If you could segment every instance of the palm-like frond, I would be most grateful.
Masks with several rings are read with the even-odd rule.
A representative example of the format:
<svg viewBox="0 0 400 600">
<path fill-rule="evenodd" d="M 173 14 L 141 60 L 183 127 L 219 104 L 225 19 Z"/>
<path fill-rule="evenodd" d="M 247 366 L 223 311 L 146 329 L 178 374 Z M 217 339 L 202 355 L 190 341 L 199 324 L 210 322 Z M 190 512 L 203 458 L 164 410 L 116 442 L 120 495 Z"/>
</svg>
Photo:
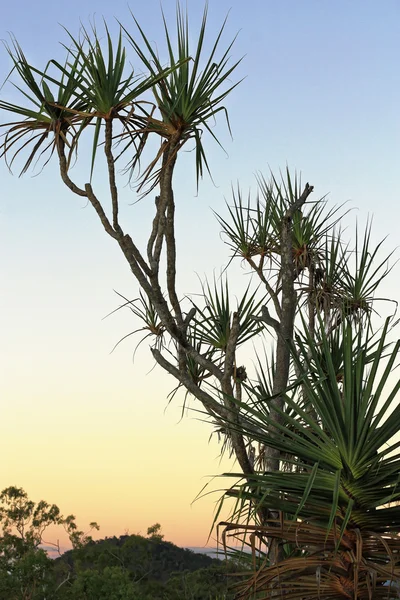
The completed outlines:
<svg viewBox="0 0 400 600">
<path fill-rule="evenodd" d="M 203 289 L 203 295 L 206 307 L 202 308 L 192 300 L 193 305 L 196 309 L 196 314 L 194 321 L 196 324 L 197 334 L 202 343 L 215 348 L 224 352 L 226 349 L 229 341 L 231 330 L 233 311 L 231 307 L 228 282 L 226 279 L 224 284 L 221 279 L 219 287 L 215 281 L 213 290 L 207 282 Z M 250 287 L 249 285 L 237 306 L 236 311 L 239 315 L 239 333 L 237 341 L 237 345 L 242 344 L 256 335 L 263 330 L 263 325 L 254 319 L 254 314 L 258 313 L 265 298 L 257 299 L 255 292 L 250 293 Z"/>
<path fill-rule="evenodd" d="M 172 69 L 163 69 L 155 77 L 151 75 L 146 78 L 141 75 L 136 75 L 131 66 L 126 69 L 126 50 L 122 42 L 122 31 L 120 30 L 116 46 L 113 42 L 106 23 L 104 23 L 106 38 L 105 47 L 102 43 L 95 26 L 88 30 L 82 27 L 81 36 L 78 40 L 67 31 L 72 43 L 71 52 L 79 63 L 83 74 L 80 84 L 80 93 L 87 106 L 87 112 L 79 113 L 82 118 L 95 121 L 92 156 L 92 173 L 94 165 L 101 127 L 107 121 L 112 122 L 116 120 L 121 127 L 118 137 L 128 141 L 120 155 L 133 146 L 136 162 L 142 148 L 141 139 L 143 135 L 144 118 L 142 113 L 146 114 L 141 103 L 142 95 L 158 81 L 169 73 Z M 64 73 L 61 66 L 56 63 L 57 67 Z M 137 111 L 140 106 L 141 112 Z"/>
<path fill-rule="evenodd" d="M 132 46 L 153 78 L 159 80 L 153 89 L 157 105 L 161 113 L 162 121 L 150 117 L 148 121 L 148 130 L 155 131 L 169 142 L 161 148 L 163 153 L 173 144 L 173 156 L 189 139 L 193 139 L 195 146 L 197 183 L 202 176 L 205 168 L 210 171 L 202 139 L 203 130 L 208 131 L 216 142 L 220 143 L 211 128 L 211 122 L 221 111 L 225 116 L 229 127 L 228 113 L 222 103 L 230 92 L 239 83 L 229 84 L 229 78 L 240 61 L 229 66 L 229 54 L 235 40 L 228 44 L 219 57 L 217 57 L 226 22 L 226 18 L 219 31 L 210 53 L 204 58 L 204 45 L 207 22 L 207 5 L 204 11 L 203 18 L 194 52 L 190 51 L 188 16 L 178 3 L 176 23 L 177 48 L 174 50 L 167 22 L 163 14 L 165 37 L 170 66 L 172 71 L 168 76 L 162 75 L 164 69 L 156 52 L 135 17 L 132 15 L 145 46 L 145 51 L 124 26 L 123 28 Z M 153 177 L 157 180 L 158 172 L 154 172 L 160 153 L 144 173 L 144 183 Z"/>
<path fill-rule="evenodd" d="M 232 249 L 232 258 L 237 256 L 244 259 L 250 259 L 261 252 L 261 247 L 254 239 L 255 235 L 253 220 L 251 218 L 251 214 L 253 210 L 251 206 L 251 196 L 249 194 L 245 203 L 242 192 L 239 186 L 236 190 L 232 188 L 232 193 L 233 205 L 226 204 L 229 215 L 229 220 L 223 218 L 216 213 L 214 213 L 218 221 L 222 228 L 226 243 Z M 258 201 L 256 211 L 259 207 Z M 265 243 L 262 247 L 265 248 Z"/>
<path fill-rule="evenodd" d="M 356 228 L 355 248 L 350 259 L 343 264 L 341 277 L 342 283 L 342 309 L 345 316 L 357 319 L 361 319 L 365 316 L 369 317 L 372 311 L 372 302 L 376 300 L 375 293 L 382 281 L 391 271 L 393 267 L 388 264 L 393 252 L 383 258 L 378 257 L 385 239 L 376 244 L 371 244 L 371 221 L 366 225 L 363 236 L 360 238 L 358 228 Z M 355 260 L 351 260 L 353 256 Z"/>
<path fill-rule="evenodd" d="M 28 148 L 32 148 L 22 168 L 20 175 L 24 174 L 30 167 L 34 160 L 48 155 L 45 161 L 45 165 L 50 158 L 61 139 L 66 146 L 70 148 L 70 158 L 76 147 L 83 127 L 77 114 L 87 110 L 87 103 L 80 97 L 79 92 L 83 77 L 82 68 L 79 55 L 73 57 L 69 53 L 61 79 L 57 83 L 56 89 L 52 91 L 49 86 L 48 80 L 55 81 L 48 74 L 49 64 L 43 73 L 29 64 L 18 42 L 14 38 L 11 45 L 5 46 L 13 64 L 13 68 L 10 74 L 16 73 L 19 79 L 19 85 L 14 84 L 16 88 L 28 102 L 26 106 L 13 104 L 6 101 L 0 100 L 0 109 L 25 118 L 21 121 L 16 121 L 3 124 L 7 129 L 0 151 L 0 156 L 4 156 L 10 170 L 16 158 Z"/>
<path fill-rule="evenodd" d="M 69 50 L 80 63 L 83 76 L 80 86 L 81 94 L 86 100 L 91 116 L 95 115 L 107 119 L 115 117 L 119 110 L 131 104 L 140 94 L 151 86 L 153 82 L 145 81 L 140 76 L 136 76 L 132 68 L 126 73 L 126 51 L 122 44 L 122 32 L 119 33 L 117 44 L 115 48 L 107 26 L 105 23 L 106 45 L 104 49 L 95 26 L 89 31 L 83 27 L 81 31 L 81 38 L 77 39 L 68 32 L 73 48 Z M 61 66 L 57 64 L 60 70 L 63 70 Z M 137 86 L 140 80 L 141 85 Z"/>
<path fill-rule="evenodd" d="M 249 194 L 247 201 L 243 201 L 241 189 L 232 192 L 233 206 L 228 205 L 229 219 L 216 215 L 227 243 L 232 250 L 232 257 L 237 256 L 247 260 L 254 269 L 254 259 L 258 256 L 260 261 L 257 267 L 262 270 L 274 267 L 279 268 L 280 244 L 282 224 L 288 210 L 301 194 L 301 180 L 296 173 L 293 177 L 287 168 L 285 174 L 281 174 L 280 180 L 272 174 L 269 181 L 261 174 L 257 175 L 258 193 L 254 205 Z M 335 207 L 327 212 L 325 196 L 315 202 L 309 203 L 303 213 L 297 212 L 293 217 L 293 259 L 297 278 L 306 269 L 317 264 L 320 259 L 320 244 L 327 231 L 332 230 L 339 218 L 338 213 L 341 207 Z"/>
<path fill-rule="evenodd" d="M 357 341 L 349 323 L 342 324 L 342 374 L 338 377 L 337 362 L 330 339 L 321 327 L 319 348 L 308 331 L 298 342 L 299 351 L 293 354 L 303 374 L 301 384 L 316 415 L 316 419 L 298 405 L 295 398 L 288 394 L 285 401 L 292 411 L 282 411 L 282 423 L 272 422 L 265 410 L 246 405 L 242 425 L 246 435 L 291 457 L 293 471 L 256 473 L 229 490 L 228 495 L 281 512 L 283 520 L 279 523 L 255 527 L 259 533 L 280 539 L 282 543 L 296 543 L 290 557 L 277 565 L 262 569 L 255 574 L 251 585 L 263 590 L 272 585 L 286 591 L 285 597 L 295 598 L 296 584 L 291 589 L 288 582 L 301 578 L 305 598 L 343 598 L 348 597 L 383 598 L 383 583 L 391 579 L 400 582 L 400 542 L 397 536 L 400 525 L 400 443 L 395 437 L 399 429 L 400 407 L 397 397 L 400 387 L 400 380 L 392 374 L 397 363 L 400 346 L 400 340 L 388 349 L 388 320 L 379 337 L 374 340 L 359 327 Z M 360 595 L 348 596 L 337 588 L 340 569 L 344 588 L 361 590 Z M 373 594 L 363 596 L 371 577 L 377 587 Z M 237 530 L 248 531 L 250 527 L 234 524 Z M 271 436 L 268 432 L 272 425 L 279 434 Z M 319 576 L 321 585 L 314 586 Z"/>
<path fill-rule="evenodd" d="M 105 318 L 123 308 L 128 308 L 138 320 L 144 324 L 140 327 L 123 336 L 115 345 L 112 351 L 114 351 L 119 344 L 128 338 L 141 332 L 145 334 L 137 345 L 134 352 L 134 356 L 139 346 L 148 338 L 152 338 L 155 347 L 159 348 L 163 345 L 164 341 L 165 328 L 160 319 L 151 300 L 140 290 L 139 297 L 132 300 L 128 299 L 120 293 L 116 292 L 124 301 L 124 303 L 107 315 Z"/>
<path fill-rule="evenodd" d="M 306 208 L 303 212 L 297 211 L 293 216 L 292 228 L 293 236 L 293 259 L 298 273 L 315 262 L 318 254 L 320 241 L 328 231 L 332 229 L 343 215 L 339 215 L 340 206 L 326 211 L 326 195 L 316 201 L 307 203 Z M 267 211 L 269 215 L 270 226 L 279 248 L 280 237 L 283 220 L 287 212 L 300 196 L 302 191 L 301 177 L 295 173 L 293 177 L 287 167 L 284 175 L 282 173 L 279 181 L 271 172 L 271 178 L 268 182 L 261 173 L 257 176 L 258 185 Z"/>
<path fill-rule="evenodd" d="M 343 271 L 346 267 L 346 263 L 348 259 L 347 248 L 342 240 L 341 232 L 334 229 L 331 234 L 326 234 L 320 243 L 319 252 L 318 263 L 313 272 L 312 288 L 308 290 L 313 304 L 317 313 L 324 321 L 326 327 L 338 322 L 342 311 L 342 287 Z"/>
<path fill-rule="evenodd" d="M 123 140 L 125 145 L 119 155 L 133 148 L 135 165 L 140 157 L 145 137 L 144 127 L 148 113 L 143 107 L 142 96 L 146 91 L 171 73 L 172 68 L 160 69 L 157 74 L 148 76 L 136 75 L 131 66 L 126 66 L 126 52 L 120 31 L 116 45 L 112 40 L 107 26 L 104 22 L 106 40 L 103 44 L 95 27 L 89 30 L 82 27 L 80 37 L 76 38 L 67 31 L 71 44 L 70 48 L 66 47 L 67 57 L 64 65 L 52 59 L 43 71 L 30 65 L 16 39 L 7 49 L 14 65 L 12 72 L 18 75 L 20 82 L 16 87 L 28 102 L 27 106 L 0 101 L 0 109 L 22 116 L 25 120 L 4 124 L 8 128 L 1 151 L 4 156 L 12 155 L 9 161 L 10 167 L 18 155 L 29 146 L 35 144 L 23 167 L 21 174 L 27 171 L 35 157 L 43 155 L 50 149 L 50 155 L 62 140 L 63 144 L 70 147 L 69 165 L 72 153 L 76 148 L 79 137 L 88 124 L 94 124 L 91 169 L 92 173 L 103 125 L 108 124 L 111 142 Z M 119 131 L 113 129 L 114 121 L 119 125 Z"/>
<path fill-rule="evenodd" d="M 216 214 L 228 246 L 232 249 L 233 257 L 237 256 L 246 260 L 250 260 L 257 256 L 271 260 L 280 252 L 280 228 L 285 211 L 280 194 L 275 194 L 273 182 L 267 182 L 261 175 L 258 179 L 259 190 L 254 207 L 250 193 L 245 204 L 240 188 L 236 191 L 232 189 L 233 206 L 227 204 L 230 220 L 225 219 Z"/>
<path fill-rule="evenodd" d="M 379 351 L 382 362 L 386 357 L 391 345 L 387 342 L 381 349 L 380 344 L 380 330 L 374 333 L 369 323 L 366 327 L 358 327 L 352 331 L 351 341 L 349 337 L 351 329 L 345 329 L 341 326 L 337 326 L 326 332 L 326 328 L 322 316 L 317 319 L 318 326 L 314 332 L 313 356 L 317 357 L 315 363 L 313 359 L 300 367 L 300 363 L 304 348 L 308 345 L 309 337 L 307 331 L 307 324 L 303 318 L 302 329 L 298 329 L 294 339 L 301 344 L 301 350 L 297 357 L 297 372 L 302 372 L 306 369 L 316 369 L 319 373 L 323 371 L 327 377 L 329 370 L 329 364 L 330 364 L 339 384 L 343 382 L 345 354 L 345 344 L 352 345 L 352 354 L 355 358 L 362 350 L 366 366 L 375 360 Z M 327 348 L 329 349 L 328 354 L 325 353 Z M 326 362 L 328 356 L 330 363 Z M 342 334 L 346 332 L 345 336 Z"/>
<path fill-rule="evenodd" d="M 310 296 L 318 314 L 323 317 L 325 327 L 330 333 L 345 319 L 367 323 L 371 317 L 373 302 L 380 299 L 375 296 L 376 291 L 384 278 L 390 273 L 393 267 L 390 263 L 393 252 L 381 256 L 384 239 L 372 248 L 371 237 L 371 223 L 367 223 L 362 236 L 356 227 L 355 246 L 351 248 L 350 243 L 344 244 L 340 232 L 333 231 L 332 235 L 326 234 L 325 241 L 321 246 L 319 252 L 319 260 L 314 270 L 313 287 L 309 289 Z M 379 300 L 388 300 L 383 297 Z"/>
</svg>

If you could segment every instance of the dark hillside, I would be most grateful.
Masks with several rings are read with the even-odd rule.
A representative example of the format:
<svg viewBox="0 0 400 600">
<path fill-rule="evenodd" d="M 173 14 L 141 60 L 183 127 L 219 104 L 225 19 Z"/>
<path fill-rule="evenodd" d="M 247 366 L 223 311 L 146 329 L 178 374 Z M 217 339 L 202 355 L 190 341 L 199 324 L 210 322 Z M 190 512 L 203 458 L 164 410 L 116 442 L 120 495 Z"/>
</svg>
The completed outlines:
<svg viewBox="0 0 400 600">
<path fill-rule="evenodd" d="M 118 580 L 123 589 L 130 591 L 127 596 L 121 595 L 121 599 L 133 597 L 139 600 L 161 599 L 170 600 L 209 600 L 209 598 L 231 598 L 227 591 L 228 571 L 232 572 L 233 566 L 209 556 L 178 547 L 171 543 L 158 539 L 150 539 L 137 535 L 107 538 L 97 541 L 91 541 L 81 548 L 69 551 L 55 560 L 55 569 L 59 574 L 59 581 L 65 580 L 65 573 L 70 572 L 69 581 L 65 588 L 65 599 L 74 598 L 80 593 L 84 599 L 92 600 L 97 592 L 99 598 L 103 599 L 103 590 L 108 589 L 107 580 Z M 90 592 L 91 589 L 99 591 Z"/>
<path fill-rule="evenodd" d="M 62 555 L 57 561 L 67 562 L 72 568 L 91 569 L 96 567 L 117 566 L 125 568 L 136 578 L 144 577 L 161 581 L 166 581 L 172 573 L 184 571 L 195 571 L 199 569 L 207 568 L 214 564 L 221 566 L 221 561 L 212 558 L 204 554 L 194 553 L 193 551 L 181 548 L 170 542 L 151 540 L 138 535 L 125 535 L 118 538 L 114 537 L 90 542 L 81 549 L 71 550 Z"/>
</svg>

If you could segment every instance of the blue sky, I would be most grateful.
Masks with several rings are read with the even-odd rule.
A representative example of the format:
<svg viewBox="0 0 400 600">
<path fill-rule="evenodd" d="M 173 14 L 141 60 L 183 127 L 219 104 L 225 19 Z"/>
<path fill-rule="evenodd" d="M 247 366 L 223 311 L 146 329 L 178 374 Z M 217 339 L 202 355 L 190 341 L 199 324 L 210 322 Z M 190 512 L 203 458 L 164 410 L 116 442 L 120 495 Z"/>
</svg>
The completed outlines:
<svg viewBox="0 0 400 600">
<path fill-rule="evenodd" d="M 135 327 L 127 312 L 102 320 L 119 303 L 112 289 L 133 297 L 138 291 L 121 256 L 101 229 L 92 210 L 60 184 L 54 160 L 38 177 L 10 175 L 3 162 L 0 166 L 0 242 L 2 259 L 0 269 L 0 393 L 6 434 L 0 442 L 1 454 L 11 456 L 0 468 L 0 488 L 16 483 L 37 499 L 42 496 L 81 518 L 105 523 L 102 535 L 142 530 L 156 520 L 162 522 L 168 539 L 193 546 L 205 542 L 211 520 L 212 502 L 189 506 L 204 482 L 203 476 L 220 472 L 217 444 L 208 445 L 208 426 L 189 417 L 180 422 L 179 401 L 165 412 L 166 396 L 174 384 L 158 370 L 145 374 L 153 367 L 144 343 L 132 367 L 133 339 L 109 354 L 118 339 Z M 399 206 L 400 4 L 396 1 L 239 1 L 209 0 L 209 33 L 214 35 L 230 9 L 225 40 L 240 32 L 231 54 L 234 61 L 243 56 L 236 78 L 245 78 L 227 100 L 233 141 L 222 119 L 215 125 L 226 152 L 208 139 L 207 145 L 214 183 L 206 177 L 196 192 L 192 154 L 183 154 L 176 172 L 176 189 L 180 292 L 189 293 L 199 290 L 197 275 L 212 274 L 227 263 L 228 252 L 219 238 L 219 229 L 211 209 L 222 213 L 232 185 L 254 186 L 254 173 L 282 168 L 299 169 L 320 197 L 328 192 L 332 205 L 350 201 L 349 237 L 354 236 L 354 218 L 364 221 L 374 214 L 374 240 L 388 235 L 387 249 L 398 245 Z M 67 41 L 60 23 L 76 36 L 80 20 L 86 25 L 95 14 L 98 24 L 103 16 L 115 33 L 114 16 L 130 27 L 132 20 L 126 3 L 74 2 L 66 3 L 7 3 L 2 9 L 1 38 L 13 33 L 32 62 L 42 68 L 50 57 L 63 55 L 59 41 Z M 134 205 L 135 194 L 122 187 L 123 213 L 133 237 L 144 244 L 146 231 L 143 224 L 152 216 L 152 199 Z M 132 11 L 162 52 L 159 2 L 131 3 Z M 195 32 L 204 3 L 192 0 L 186 3 Z M 399 300 L 398 273 L 390 279 L 383 293 Z M 0 51 L 0 78 L 3 82 L 11 66 L 6 51 Z M 162 3 L 167 20 L 173 21 L 176 2 L 167 0 Z M 76 166 L 72 173 L 81 183 L 87 180 L 87 167 Z M 0 92 L 2 99 L 17 98 L 7 83 Z M 234 271 L 234 285 L 241 287 L 240 268 Z M 101 189 L 102 173 L 97 171 L 95 179 Z M 159 503 L 160 484 L 167 499 Z"/>
</svg>

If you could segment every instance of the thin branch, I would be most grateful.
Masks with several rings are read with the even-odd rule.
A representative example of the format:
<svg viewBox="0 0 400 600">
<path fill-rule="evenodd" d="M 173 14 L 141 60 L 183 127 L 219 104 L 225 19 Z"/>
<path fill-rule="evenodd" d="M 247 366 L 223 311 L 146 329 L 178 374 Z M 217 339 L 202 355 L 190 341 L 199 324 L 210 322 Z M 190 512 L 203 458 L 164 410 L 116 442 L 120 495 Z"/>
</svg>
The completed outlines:
<svg viewBox="0 0 400 600">
<path fill-rule="evenodd" d="M 186 357 L 186 353 L 182 346 L 178 345 L 177 348 L 178 358 L 179 372 L 185 372 L 187 365 Z M 191 321 L 194 317 L 196 313 L 196 308 L 192 307 L 184 318 L 182 328 L 182 333 L 187 340 L 187 330 Z"/>
<path fill-rule="evenodd" d="M 254 320 L 259 321 L 265 322 L 267 325 L 272 327 L 279 336 L 280 334 L 280 323 L 276 319 L 272 317 L 267 306 L 265 305 L 261 307 L 261 313 L 262 313 L 261 317 L 257 316 L 253 316 Z"/>
<path fill-rule="evenodd" d="M 276 348 L 276 365 L 272 389 L 272 394 L 275 398 L 271 401 L 270 418 L 278 424 L 282 422 L 282 412 L 284 401 L 281 395 L 287 387 L 290 367 L 290 347 L 289 343 L 293 337 L 294 324 L 296 309 L 296 293 L 294 285 L 293 238 L 292 220 L 295 213 L 302 207 L 314 189 L 307 183 L 302 193 L 289 207 L 282 220 L 280 237 L 281 253 L 281 265 L 279 275 L 281 283 L 281 303 L 282 311 Z M 268 446 L 266 452 L 268 470 L 279 470 L 280 452 Z M 271 436 L 278 433 L 276 429 L 271 427 Z"/>
<path fill-rule="evenodd" d="M 186 331 L 191 321 L 194 317 L 196 313 L 196 308 L 194 307 L 192 307 L 187 314 L 184 320 L 184 324 L 185 330 Z"/>
<path fill-rule="evenodd" d="M 78 195 L 83 197 L 87 197 L 86 191 L 78 187 L 70 178 L 68 174 L 68 167 L 67 160 L 65 154 L 65 143 L 60 137 L 57 147 L 59 157 L 59 161 L 60 171 L 61 177 L 66 186 L 74 193 Z"/>
<path fill-rule="evenodd" d="M 163 160 L 163 167 L 160 182 L 160 197 L 166 201 L 166 211 L 165 220 L 160 220 L 164 225 L 164 235 L 166 243 L 167 264 L 166 271 L 167 286 L 170 302 L 177 321 L 178 327 L 183 328 L 183 318 L 180 303 L 176 291 L 176 258 L 175 223 L 175 210 L 174 195 L 172 187 L 172 179 L 177 157 L 177 149 L 179 142 L 179 136 L 176 140 L 172 139 L 168 151 L 164 153 Z"/>
<path fill-rule="evenodd" d="M 65 145 L 62 139 L 60 140 L 58 146 L 59 162 L 61 178 L 67 187 L 74 193 L 80 196 L 87 197 L 94 208 L 100 219 L 106 232 L 115 239 L 118 239 L 119 235 L 114 231 L 100 203 L 95 195 L 91 186 L 89 183 L 85 184 L 85 188 L 84 190 L 78 187 L 69 177 L 68 172 L 67 161 L 65 155 Z"/>
<path fill-rule="evenodd" d="M 307 200 L 309 195 L 313 192 L 315 186 L 311 186 L 307 182 L 303 191 L 299 198 L 290 206 L 286 213 L 285 217 L 291 219 L 296 212 L 301 209 Z"/>
<path fill-rule="evenodd" d="M 166 271 L 167 287 L 170 300 L 179 327 L 183 327 L 183 318 L 180 303 L 176 291 L 176 246 L 174 228 L 174 218 L 175 208 L 172 188 L 171 188 L 169 201 L 167 209 L 166 222 L 166 230 L 165 235 L 167 251 L 167 267 Z"/>
<path fill-rule="evenodd" d="M 116 232 L 123 235 L 123 233 L 118 221 L 118 212 L 119 208 L 118 203 L 118 192 L 115 177 L 115 160 L 112 153 L 113 131 L 113 123 L 112 119 L 107 119 L 105 123 L 105 140 L 104 149 L 107 161 L 109 179 L 109 183 L 112 202 L 113 227 Z"/>
<path fill-rule="evenodd" d="M 67 576 L 57 587 L 55 591 L 57 592 L 63 585 L 68 582 L 70 578 L 71 572 L 69 571 Z"/>
<path fill-rule="evenodd" d="M 238 312 L 234 312 L 232 318 L 232 323 L 225 353 L 224 369 L 224 373 L 221 385 L 223 393 L 233 396 L 231 380 L 233 375 L 235 360 L 235 353 L 239 334 L 240 320 L 240 316 Z"/>
<path fill-rule="evenodd" d="M 223 373 L 221 369 L 215 365 L 212 361 L 207 359 L 201 354 L 191 345 L 186 341 L 185 348 L 186 353 L 194 359 L 199 365 L 207 370 L 220 381 L 221 381 L 223 377 Z"/>
<path fill-rule="evenodd" d="M 147 255 L 149 263 L 153 270 L 158 266 L 154 264 L 153 247 L 157 234 L 159 223 L 159 209 L 160 197 L 159 195 L 155 197 L 156 214 L 153 220 L 152 229 L 147 245 Z"/>
<path fill-rule="evenodd" d="M 252 258 L 248 257 L 246 260 L 257 274 L 262 282 L 263 282 L 273 302 L 277 315 L 280 320 L 282 313 L 281 306 L 279 302 L 278 293 L 274 290 L 269 282 L 265 276 L 263 272 L 261 264 L 258 267 L 255 263 Z"/>
<path fill-rule="evenodd" d="M 147 277 L 149 277 L 152 275 L 152 271 L 145 261 L 136 245 L 134 243 L 131 237 L 127 234 L 125 234 L 122 239 L 123 240 L 119 241 L 121 247 L 125 248 L 124 253 L 127 251 L 131 253 L 134 259 L 138 264 Z"/>
<path fill-rule="evenodd" d="M 225 406 L 229 417 L 228 429 L 230 438 L 239 464 L 244 474 L 252 474 L 254 471 L 248 456 L 244 440 L 241 429 L 239 425 L 239 413 L 240 409 L 237 403 L 234 399 L 234 392 L 232 382 L 235 366 L 235 356 L 237 343 L 240 330 L 240 316 L 238 312 L 234 312 L 232 318 L 232 324 L 225 353 L 225 357 L 223 375 L 221 382 L 221 389 Z"/>
<path fill-rule="evenodd" d="M 228 417 L 226 409 L 211 396 L 195 384 L 187 372 L 182 372 L 168 361 L 165 358 L 158 349 L 152 348 L 151 351 L 158 364 L 175 378 L 195 397 L 200 400 L 210 415 L 215 417 L 217 415 L 225 421 Z"/>
<path fill-rule="evenodd" d="M 112 237 L 117 240 L 124 236 L 122 232 L 116 232 L 113 228 L 108 218 L 105 213 L 103 208 L 101 204 L 94 193 L 92 187 L 90 183 L 86 183 L 85 186 L 86 195 L 96 212 L 106 232 Z"/>
</svg>

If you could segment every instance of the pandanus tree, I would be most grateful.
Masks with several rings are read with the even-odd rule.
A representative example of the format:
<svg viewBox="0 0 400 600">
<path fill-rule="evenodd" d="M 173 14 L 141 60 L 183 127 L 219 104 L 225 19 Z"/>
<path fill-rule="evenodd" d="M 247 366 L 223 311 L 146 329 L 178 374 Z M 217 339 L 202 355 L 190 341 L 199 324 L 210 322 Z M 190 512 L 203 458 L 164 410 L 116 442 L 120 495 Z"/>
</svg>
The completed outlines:
<svg viewBox="0 0 400 600">
<path fill-rule="evenodd" d="M 14 66 L 10 78 L 15 77 L 25 103 L 21 106 L 0 99 L 0 109 L 18 118 L 6 124 L 1 154 L 11 169 L 22 159 L 22 175 L 38 161 L 47 164 L 54 154 L 62 181 L 74 194 L 88 199 L 106 232 L 119 247 L 140 289 L 137 300 L 125 299 L 123 306 L 129 307 L 146 339 L 151 341 L 151 353 L 157 364 L 176 379 L 176 386 L 198 402 L 234 454 L 249 487 L 252 512 L 260 526 L 279 515 L 280 505 L 257 501 L 259 473 L 277 473 L 292 460 L 284 445 L 290 438 L 283 434 L 298 405 L 307 417 L 320 424 L 319 408 L 307 399 L 309 380 L 301 376 L 312 356 L 312 347 L 321 348 L 319 336 L 326 336 L 326 343 L 341 349 L 340 334 L 344 325 L 356 330 L 361 323 L 371 327 L 372 304 L 379 282 L 388 274 L 387 257 L 380 257 L 381 244 L 372 246 L 369 224 L 363 234 L 357 233 L 355 245 L 346 244 L 340 229 L 341 208 L 327 208 L 326 198 L 313 198 L 313 187 L 288 171 L 276 177 L 257 176 L 257 193 L 246 200 L 240 188 L 234 190 L 225 215 L 217 216 L 226 242 L 232 253 L 230 260 L 240 260 L 258 283 L 246 285 L 242 297 L 233 301 L 226 281 L 203 284 L 201 302 L 182 296 L 177 286 L 174 179 L 175 168 L 182 148 L 194 148 L 197 183 L 210 168 L 205 145 L 205 134 L 218 143 L 213 124 L 221 116 L 230 128 L 225 100 L 238 83 L 234 78 L 239 61 L 229 61 L 233 43 L 224 44 L 225 21 L 212 44 L 206 43 L 207 17 L 206 7 L 195 45 L 191 48 L 187 14 L 178 6 L 175 36 L 163 16 L 167 61 L 165 65 L 134 16 L 131 29 L 124 21 L 116 45 L 105 25 L 105 36 L 100 36 L 95 27 L 82 29 L 79 39 L 70 34 L 65 63 L 51 59 L 43 70 L 31 65 L 15 39 L 7 48 Z M 137 244 L 136 230 L 127 231 L 120 217 L 120 186 L 126 183 L 121 171 L 129 178 L 137 177 L 137 190 L 144 203 L 155 193 L 154 215 L 144 249 Z M 86 182 L 75 181 L 72 167 L 80 158 L 81 144 L 90 137 L 92 154 Z M 268 361 L 257 355 L 253 374 L 247 348 L 262 336 L 271 349 Z M 266 419 L 255 428 L 249 426 L 249 411 L 256 399 Z M 105 166 L 109 185 L 106 195 L 102 184 L 96 187 L 96 166 L 101 157 Z M 307 352 L 303 352 L 295 332 L 307 332 Z M 301 392 L 289 402 L 287 390 L 294 384 Z M 280 551 L 269 556 L 273 564 L 283 556 Z M 131 62 L 138 64 L 143 76 L 132 71 Z"/>
</svg>

